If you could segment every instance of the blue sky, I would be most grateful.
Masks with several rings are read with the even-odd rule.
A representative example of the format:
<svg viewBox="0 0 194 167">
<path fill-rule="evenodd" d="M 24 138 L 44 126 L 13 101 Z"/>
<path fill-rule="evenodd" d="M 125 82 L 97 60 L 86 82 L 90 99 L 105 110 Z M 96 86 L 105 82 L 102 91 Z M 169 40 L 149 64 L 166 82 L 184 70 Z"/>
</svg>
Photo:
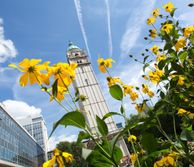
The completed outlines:
<svg viewBox="0 0 194 167">
<path fill-rule="evenodd" d="M 118 106 L 116 101 L 111 100 L 110 96 L 108 95 L 105 76 L 99 73 L 96 61 L 99 55 L 106 58 L 111 57 L 110 53 L 112 53 L 112 57 L 117 62 L 112 70 L 112 75 L 119 76 L 127 83 L 136 84 L 141 84 L 140 74 L 141 66 L 135 63 L 128 58 L 129 53 L 135 54 L 140 58 L 141 53 L 148 44 L 143 39 L 149 28 L 146 24 L 146 20 L 150 15 L 152 8 L 160 7 L 169 1 L 163 0 L 159 1 L 155 0 L 98 0 L 95 1 L 85 0 L 76 1 L 77 9 L 73 0 L 59 0 L 55 1 L 41 0 L 35 0 L 31 1 L 21 0 L 14 1 L 10 0 L 1 0 L 0 5 L 0 102 L 5 102 L 16 116 L 29 114 L 25 111 L 29 110 L 29 113 L 38 112 L 41 110 L 46 122 L 49 134 L 52 127 L 52 123 L 62 115 L 63 111 L 54 103 L 48 103 L 49 98 L 41 92 L 37 86 L 21 88 L 18 84 L 18 80 L 19 74 L 16 70 L 10 69 L 6 66 L 10 63 L 15 63 L 19 62 L 24 58 L 39 58 L 45 61 L 50 61 L 54 63 L 61 61 L 66 61 L 66 51 L 69 39 L 80 47 L 90 51 L 90 58 L 95 72 L 103 90 L 111 111 L 119 108 L 111 106 Z M 176 13 L 176 18 L 181 20 L 183 25 L 189 25 L 193 24 L 194 9 L 186 6 L 193 0 L 173 0 L 173 2 L 178 9 Z M 51 140 L 52 145 L 60 140 L 74 140 L 77 130 L 69 128 L 70 129 L 59 128 L 56 132 Z M 134 109 L 129 105 L 127 98 L 126 103 L 128 114 L 135 113 Z M 110 18 L 106 17 L 109 11 Z M 121 121 L 117 117 L 116 122 Z M 22 106 L 24 111 L 21 111 Z"/>
</svg>

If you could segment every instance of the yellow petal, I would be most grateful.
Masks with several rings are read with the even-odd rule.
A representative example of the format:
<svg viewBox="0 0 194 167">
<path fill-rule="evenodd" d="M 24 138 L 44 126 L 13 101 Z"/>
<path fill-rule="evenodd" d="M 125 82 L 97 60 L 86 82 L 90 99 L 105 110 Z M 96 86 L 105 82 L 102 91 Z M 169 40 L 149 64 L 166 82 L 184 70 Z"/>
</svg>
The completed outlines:
<svg viewBox="0 0 194 167">
<path fill-rule="evenodd" d="M 38 63 L 42 61 L 41 59 L 31 59 L 30 62 L 30 66 L 34 66 L 38 64 Z"/>
<path fill-rule="evenodd" d="M 56 158 L 55 157 L 54 155 L 53 158 L 50 160 L 49 160 L 43 164 L 43 167 L 53 167 L 55 163 Z"/>
<path fill-rule="evenodd" d="M 14 68 L 19 68 L 14 64 L 10 64 L 7 66 Z"/>
<path fill-rule="evenodd" d="M 57 160 L 59 167 L 64 167 L 64 165 L 63 160 L 61 156 L 57 156 Z"/>
<path fill-rule="evenodd" d="M 29 78 L 31 86 L 32 85 L 38 82 L 36 77 L 34 73 L 29 73 Z M 38 77 L 38 76 L 37 75 L 37 77 Z"/>
<path fill-rule="evenodd" d="M 26 86 L 28 82 L 29 73 L 28 72 L 24 73 L 20 78 L 20 82 L 19 80 L 21 86 Z"/>
<path fill-rule="evenodd" d="M 19 66 L 25 69 L 27 69 L 30 65 L 30 60 L 26 58 L 21 62 L 20 61 Z"/>
</svg>

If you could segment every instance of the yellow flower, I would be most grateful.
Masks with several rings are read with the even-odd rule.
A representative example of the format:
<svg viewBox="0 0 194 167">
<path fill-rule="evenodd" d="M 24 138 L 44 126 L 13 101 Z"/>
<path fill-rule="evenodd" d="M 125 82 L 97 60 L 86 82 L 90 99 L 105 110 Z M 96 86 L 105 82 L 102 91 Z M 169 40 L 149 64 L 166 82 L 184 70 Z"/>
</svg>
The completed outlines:
<svg viewBox="0 0 194 167">
<path fill-rule="evenodd" d="M 184 31 L 184 35 L 185 37 L 189 37 L 191 33 L 192 34 L 194 31 L 194 26 L 189 26 L 185 28 Z"/>
<path fill-rule="evenodd" d="M 64 167 L 64 164 L 62 156 L 64 157 L 66 162 L 68 163 L 73 161 L 73 156 L 70 154 L 66 152 L 61 153 L 61 151 L 56 148 L 56 149 L 53 150 L 53 156 L 51 160 L 49 160 L 43 164 L 43 167 L 53 167 L 55 164 L 57 160 L 57 162 L 59 167 Z"/>
<path fill-rule="evenodd" d="M 25 58 L 22 62 L 21 61 L 17 67 L 15 64 L 10 64 L 9 66 L 13 68 L 17 68 L 20 71 L 24 73 L 20 78 L 20 82 L 19 80 L 21 86 L 26 86 L 29 81 L 31 85 L 36 83 L 41 84 L 42 82 L 41 75 L 40 71 L 46 69 L 47 64 L 39 64 L 41 61 L 41 59 L 34 59 L 28 60 L 30 59 Z"/>
<path fill-rule="evenodd" d="M 147 93 L 149 97 L 153 97 L 154 95 L 155 94 L 151 91 L 147 91 L 149 92 Z"/>
<path fill-rule="evenodd" d="M 149 90 L 147 85 L 143 84 L 142 85 L 142 92 L 146 94 L 147 94 Z"/>
<path fill-rule="evenodd" d="M 173 25 L 172 24 L 168 24 L 168 23 L 162 26 L 162 31 L 166 32 L 168 34 L 172 31 L 173 27 Z"/>
<path fill-rule="evenodd" d="M 123 83 L 120 78 L 116 77 L 112 77 L 108 76 L 107 78 L 108 84 L 109 87 L 115 85 L 116 83 L 123 84 Z"/>
<path fill-rule="evenodd" d="M 175 167 L 176 165 L 174 158 L 170 156 L 165 156 L 167 157 L 163 157 L 159 160 L 154 163 L 154 167 L 159 167 L 170 166 L 168 165 Z"/>
<path fill-rule="evenodd" d="M 65 93 L 67 93 L 67 88 L 58 86 L 58 88 L 56 89 L 58 89 L 57 93 L 56 98 L 59 102 L 63 101 L 64 97 L 65 97 Z M 52 95 L 50 98 L 50 100 L 51 102 L 54 98 Z"/>
<path fill-rule="evenodd" d="M 150 33 L 149 36 L 154 39 L 155 38 L 157 37 L 157 30 L 155 29 L 149 30 Z"/>
<path fill-rule="evenodd" d="M 167 58 L 166 55 L 158 55 L 156 61 L 159 62 L 166 59 Z"/>
<path fill-rule="evenodd" d="M 156 45 L 155 45 L 151 48 L 150 49 L 154 54 L 158 54 L 157 53 L 159 49 L 160 48 Z"/>
<path fill-rule="evenodd" d="M 129 135 L 128 140 L 130 142 L 135 142 L 137 139 L 137 137 L 133 135 Z"/>
<path fill-rule="evenodd" d="M 155 17 L 151 17 L 147 19 L 147 24 L 150 25 L 156 22 L 156 18 Z"/>
<path fill-rule="evenodd" d="M 143 104 L 136 104 L 135 109 L 140 113 L 144 111 L 146 107 L 145 103 L 141 103 Z"/>
<path fill-rule="evenodd" d="M 133 166 L 137 160 L 138 156 L 137 154 L 133 153 L 131 155 L 130 153 L 130 158 L 132 162 Z"/>
<path fill-rule="evenodd" d="M 178 83 L 178 85 L 182 85 L 180 86 L 184 85 L 185 78 L 181 76 L 179 76 Z"/>
<path fill-rule="evenodd" d="M 54 66 L 47 70 L 52 72 L 50 73 L 53 73 L 55 81 L 56 80 L 58 79 L 58 86 L 66 88 L 72 83 L 75 78 L 75 70 L 77 66 L 77 64 L 75 63 L 70 64 L 64 63 L 59 63 L 54 65 L 52 65 Z"/>
<path fill-rule="evenodd" d="M 71 163 L 73 161 L 73 157 L 72 154 L 66 153 L 68 152 L 63 152 L 62 155 L 65 159 L 65 160 L 67 163 Z"/>
<path fill-rule="evenodd" d="M 111 68 L 112 66 L 112 62 L 114 62 L 114 60 L 110 58 L 106 59 L 100 58 L 97 60 L 99 66 L 99 70 L 103 73 L 106 73 L 107 72 L 107 68 Z"/>
<path fill-rule="evenodd" d="M 179 116 L 183 116 L 184 114 L 188 112 L 189 111 L 184 110 L 186 109 L 179 108 L 178 113 Z"/>
<path fill-rule="evenodd" d="M 125 95 L 128 94 L 132 93 L 133 86 L 125 85 L 123 85 L 123 87 Z"/>
<path fill-rule="evenodd" d="M 174 4 L 171 2 L 170 2 L 166 4 L 162 7 L 167 11 L 165 12 L 170 12 L 168 13 L 172 12 L 173 8 L 174 10 Z"/>
<path fill-rule="evenodd" d="M 138 94 L 135 92 L 131 92 L 130 95 L 131 100 L 134 101 L 138 98 Z"/>
<path fill-rule="evenodd" d="M 186 45 L 186 41 L 185 38 L 180 38 L 182 39 L 179 39 L 175 45 L 176 50 L 178 51 Z"/>
<path fill-rule="evenodd" d="M 187 113 L 189 118 L 192 119 L 194 119 L 194 113 L 189 112 Z"/>
<path fill-rule="evenodd" d="M 151 81 L 151 82 L 155 84 L 159 82 L 161 78 L 164 74 L 165 73 L 161 70 L 157 70 L 154 72 L 150 71 L 149 73 L 149 77 Z"/>
<path fill-rule="evenodd" d="M 152 11 L 152 15 L 155 17 L 159 16 L 160 12 L 160 10 L 161 9 L 157 8 Z"/>
<path fill-rule="evenodd" d="M 150 79 L 145 75 L 141 76 L 146 80 Z"/>
</svg>

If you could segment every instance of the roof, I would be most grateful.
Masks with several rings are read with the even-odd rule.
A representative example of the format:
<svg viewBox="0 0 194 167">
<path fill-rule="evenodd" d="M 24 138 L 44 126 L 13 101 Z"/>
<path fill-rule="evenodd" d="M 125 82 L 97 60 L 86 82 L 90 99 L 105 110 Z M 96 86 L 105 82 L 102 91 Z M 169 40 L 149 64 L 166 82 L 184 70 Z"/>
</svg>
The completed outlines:
<svg viewBox="0 0 194 167">
<path fill-rule="evenodd" d="M 81 49 L 72 42 L 69 42 L 69 47 L 68 45 L 67 51 L 69 51 L 73 49 Z"/>
</svg>

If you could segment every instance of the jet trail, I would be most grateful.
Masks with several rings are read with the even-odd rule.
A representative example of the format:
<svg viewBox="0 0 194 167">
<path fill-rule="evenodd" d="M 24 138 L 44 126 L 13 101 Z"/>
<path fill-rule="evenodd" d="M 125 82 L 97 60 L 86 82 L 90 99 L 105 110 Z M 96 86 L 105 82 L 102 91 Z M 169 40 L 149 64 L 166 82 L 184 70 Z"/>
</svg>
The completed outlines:
<svg viewBox="0 0 194 167">
<path fill-rule="evenodd" d="M 88 46 L 87 37 L 83 23 L 82 15 L 82 11 L 80 3 L 80 0 L 74 0 L 75 7 L 77 15 L 81 30 L 82 34 L 85 44 L 88 55 L 91 57 L 90 51 Z"/>
<path fill-rule="evenodd" d="M 109 42 L 108 40 L 109 50 L 109 57 L 112 57 L 113 48 L 112 41 L 111 24 L 110 21 L 110 8 L 108 0 L 105 0 L 107 12 L 107 20 L 108 32 Z"/>
</svg>

